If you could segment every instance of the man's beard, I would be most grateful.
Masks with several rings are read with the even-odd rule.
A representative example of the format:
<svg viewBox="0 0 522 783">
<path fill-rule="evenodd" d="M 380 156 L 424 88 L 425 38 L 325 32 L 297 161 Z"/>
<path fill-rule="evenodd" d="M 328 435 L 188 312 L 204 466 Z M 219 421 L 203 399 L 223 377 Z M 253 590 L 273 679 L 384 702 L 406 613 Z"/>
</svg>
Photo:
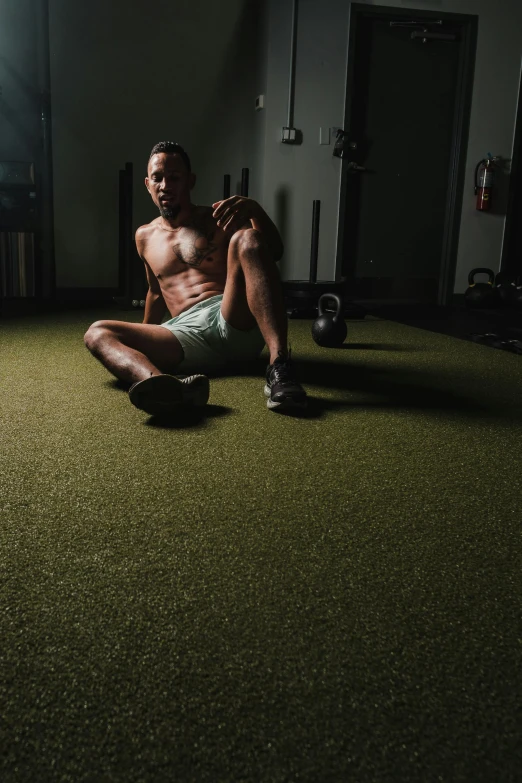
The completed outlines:
<svg viewBox="0 0 522 783">
<path fill-rule="evenodd" d="M 176 218 L 180 212 L 181 208 L 179 204 L 173 205 L 162 205 L 159 207 L 160 215 L 164 218 L 168 220 L 172 220 Z"/>
</svg>

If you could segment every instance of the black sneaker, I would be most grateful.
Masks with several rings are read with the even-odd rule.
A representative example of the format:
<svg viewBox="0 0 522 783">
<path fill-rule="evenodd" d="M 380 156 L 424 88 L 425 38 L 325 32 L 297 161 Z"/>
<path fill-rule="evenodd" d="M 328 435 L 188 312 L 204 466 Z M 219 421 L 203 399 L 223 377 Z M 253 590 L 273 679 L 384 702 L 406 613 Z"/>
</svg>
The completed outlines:
<svg viewBox="0 0 522 783">
<path fill-rule="evenodd" d="M 200 407 L 207 404 L 209 397 L 209 391 L 210 385 L 208 377 L 202 374 L 187 375 L 177 375 L 176 378 L 180 379 L 183 385 L 182 391 L 183 399 L 183 404 Z"/>
<path fill-rule="evenodd" d="M 182 376 L 178 377 L 167 374 L 152 376 L 131 386 L 128 393 L 131 401 L 136 407 L 152 415 L 162 415 L 176 413 L 184 406 L 203 406 L 207 403 L 209 395 L 209 379 L 203 375 Z"/>
<path fill-rule="evenodd" d="M 267 367 L 266 376 L 266 384 L 264 388 L 264 393 L 268 397 L 267 406 L 270 409 L 276 409 L 280 411 L 303 409 L 307 408 L 307 396 L 305 391 L 295 377 L 293 363 L 291 357 L 291 351 L 290 349 L 287 360 L 279 356 L 272 364 Z"/>
</svg>

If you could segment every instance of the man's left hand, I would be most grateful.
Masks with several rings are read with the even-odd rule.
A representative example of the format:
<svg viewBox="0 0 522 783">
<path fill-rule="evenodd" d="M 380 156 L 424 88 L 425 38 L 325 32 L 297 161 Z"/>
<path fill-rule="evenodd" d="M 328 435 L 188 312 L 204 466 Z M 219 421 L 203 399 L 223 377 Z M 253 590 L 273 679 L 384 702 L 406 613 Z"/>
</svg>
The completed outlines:
<svg viewBox="0 0 522 783">
<path fill-rule="evenodd" d="M 222 230 L 226 232 L 230 230 L 236 231 L 245 225 L 245 223 L 259 214 L 260 206 L 255 200 L 245 197 L 236 195 L 221 201 L 215 202 L 212 206 L 214 209 L 213 216 L 217 221 Z"/>
</svg>

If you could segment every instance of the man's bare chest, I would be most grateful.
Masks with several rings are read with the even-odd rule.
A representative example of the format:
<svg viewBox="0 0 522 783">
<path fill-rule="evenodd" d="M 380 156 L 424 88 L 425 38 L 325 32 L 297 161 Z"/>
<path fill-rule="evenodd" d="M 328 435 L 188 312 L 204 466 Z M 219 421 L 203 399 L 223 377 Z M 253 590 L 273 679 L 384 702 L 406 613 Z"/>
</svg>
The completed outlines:
<svg viewBox="0 0 522 783">
<path fill-rule="evenodd" d="M 185 272 L 191 269 L 197 269 L 206 274 L 218 274 L 226 267 L 228 248 L 228 241 L 225 235 L 216 225 L 215 220 L 201 219 L 196 219 L 188 226 L 182 228 L 178 231 L 170 231 L 157 228 L 147 243 L 146 256 L 148 262 L 158 279 Z"/>
</svg>

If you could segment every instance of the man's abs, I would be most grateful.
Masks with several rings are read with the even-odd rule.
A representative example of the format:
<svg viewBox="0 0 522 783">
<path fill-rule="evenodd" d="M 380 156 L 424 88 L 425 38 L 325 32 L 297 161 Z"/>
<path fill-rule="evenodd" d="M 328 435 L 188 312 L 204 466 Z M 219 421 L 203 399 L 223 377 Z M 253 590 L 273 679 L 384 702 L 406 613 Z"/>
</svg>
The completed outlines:
<svg viewBox="0 0 522 783">
<path fill-rule="evenodd" d="M 151 279 L 151 273 L 147 272 L 149 279 L 151 292 L 161 293 L 172 318 L 203 300 L 224 292 L 226 278 L 228 247 L 229 241 L 212 217 L 212 209 L 201 207 L 195 210 L 194 217 L 190 224 L 177 230 L 166 230 L 160 226 L 159 219 L 141 228 L 137 234 L 138 251 L 149 267 L 155 279 Z"/>
</svg>

